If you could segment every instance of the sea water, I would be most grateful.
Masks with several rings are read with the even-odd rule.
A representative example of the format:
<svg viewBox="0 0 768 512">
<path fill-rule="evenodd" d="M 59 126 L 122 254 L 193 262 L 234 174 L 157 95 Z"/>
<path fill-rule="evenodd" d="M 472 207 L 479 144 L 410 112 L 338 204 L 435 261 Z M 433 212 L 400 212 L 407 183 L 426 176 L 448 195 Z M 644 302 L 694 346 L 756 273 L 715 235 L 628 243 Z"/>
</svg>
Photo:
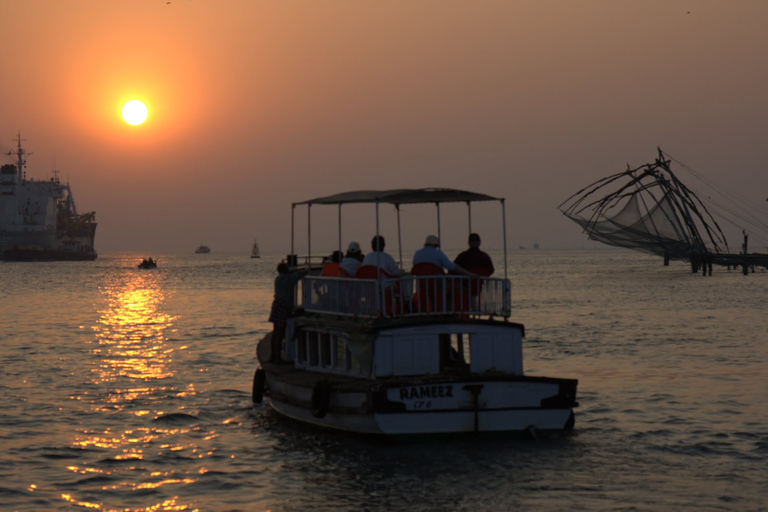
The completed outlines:
<svg viewBox="0 0 768 512">
<path fill-rule="evenodd" d="M 0 263 L 0 510 L 210 511 L 503 511 L 507 510 L 768 511 L 768 273 L 715 268 L 712 276 L 695 275 L 681 262 L 664 267 L 660 259 L 624 250 L 516 250 L 507 258 L 513 296 L 513 319 L 526 325 L 524 356 L 528 374 L 580 379 L 575 431 L 570 435 L 545 439 L 471 439 L 410 444 L 386 443 L 312 428 L 281 418 L 267 406 L 250 401 L 256 342 L 270 329 L 267 319 L 278 257 L 249 258 L 247 254 L 153 254 L 159 268 L 139 271 L 140 254 L 103 254 L 94 262 Z M 502 255 L 494 254 L 498 274 L 503 273 Z"/>
</svg>

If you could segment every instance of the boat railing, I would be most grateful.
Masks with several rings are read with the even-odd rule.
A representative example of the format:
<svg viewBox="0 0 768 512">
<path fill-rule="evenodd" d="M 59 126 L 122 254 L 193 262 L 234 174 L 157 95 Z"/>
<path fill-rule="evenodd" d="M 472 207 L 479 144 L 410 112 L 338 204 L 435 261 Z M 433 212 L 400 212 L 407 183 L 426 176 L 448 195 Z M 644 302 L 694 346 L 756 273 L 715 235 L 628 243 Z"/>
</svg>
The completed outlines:
<svg viewBox="0 0 768 512">
<path fill-rule="evenodd" d="M 454 315 L 476 318 L 487 317 L 509 317 L 511 313 L 511 287 L 509 279 L 452 275 L 418 276 L 407 275 L 395 278 L 367 279 L 317 276 L 304 276 L 302 281 L 301 306 L 307 312 L 325 313 L 362 318 L 395 318 Z"/>
</svg>

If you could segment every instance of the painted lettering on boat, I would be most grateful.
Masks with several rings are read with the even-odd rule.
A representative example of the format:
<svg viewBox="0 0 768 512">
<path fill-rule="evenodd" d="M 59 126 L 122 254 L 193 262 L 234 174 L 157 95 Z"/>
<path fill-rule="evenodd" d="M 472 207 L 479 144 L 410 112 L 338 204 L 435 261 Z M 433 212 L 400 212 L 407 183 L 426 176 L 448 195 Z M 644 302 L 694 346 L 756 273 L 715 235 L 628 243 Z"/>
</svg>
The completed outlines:
<svg viewBox="0 0 768 512">
<path fill-rule="evenodd" d="M 399 395 L 401 400 L 431 399 L 438 398 L 453 398 L 453 385 L 433 385 L 431 386 L 420 386 L 399 388 Z"/>
</svg>

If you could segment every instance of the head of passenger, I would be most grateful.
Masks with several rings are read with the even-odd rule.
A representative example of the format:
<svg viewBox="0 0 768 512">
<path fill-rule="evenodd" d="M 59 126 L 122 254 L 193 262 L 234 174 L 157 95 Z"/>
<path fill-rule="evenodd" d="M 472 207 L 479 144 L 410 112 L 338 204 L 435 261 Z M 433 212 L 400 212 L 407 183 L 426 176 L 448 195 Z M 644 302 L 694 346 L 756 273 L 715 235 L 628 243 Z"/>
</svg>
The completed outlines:
<svg viewBox="0 0 768 512">
<path fill-rule="evenodd" d="M 468 240 L 468 244 L 470 248 L 479 248 L 481 244 L 481 240 L 479 235 L 475 233 L 471 233 L 469 236 Z"/>
<path fill-rule="evenodd" d="M 359 244 L 353 241 L 349 243 L 346 255 L 346 257 L 350 257 L 360 259 L 362 255 Z"/>
<path fill-rule="evenodd" d="M 372 238 L 371 242 L 371 246 L 373 251 L 383 251 L 385 247 L 385 241 L 383 236 L 377 235 Z"/>
<path fill-rule="evenodd" d="M 283 262 L 282 262 L 278 264 L 277 269 L 278 273 L 282 274 L 286 274 L 290 273 L 290 268 L 287 263 Z"/>
<path fill-rule="evenodd" d="M 440 244 L 439 238 L 437 236 L 433 235 L 429 235 L 426 239 L 424 245 L 425 246 L 430 246 L 435 248 L 439 248 Z"/>
</svg>

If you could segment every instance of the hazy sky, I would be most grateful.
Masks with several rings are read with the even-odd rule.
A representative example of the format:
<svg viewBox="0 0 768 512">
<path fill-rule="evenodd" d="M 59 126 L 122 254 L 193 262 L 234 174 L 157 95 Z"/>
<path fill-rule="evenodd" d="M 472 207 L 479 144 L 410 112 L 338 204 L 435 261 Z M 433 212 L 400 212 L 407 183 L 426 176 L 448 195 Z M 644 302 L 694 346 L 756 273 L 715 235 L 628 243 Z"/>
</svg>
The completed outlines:
<svg viewBox="0 0 768 512">
<path fill-rule="evenodd" d="M 27 177 L 47 179 L 55 168 L 71 183 L 79 211 L 97 211 L 96 250 L 191 251 L 201 242 L 218 251 L 246 251 L 257 236 L 264 252 L 285 253 L 290 243 L 290 203 L 347 190 L 422 187 L 462 188 L 506 198 L 510 246 L 579 247 L 587 238 L 555 208 L 578 189 L 602 177 L 655 159 L 657 146 L 711 179 L 719 181 L 768 212 L 768 143 L 764 140 L 768 121 L 768 2 L 761 0 L 410 1 L 104 0 L 0 0 L 2 79 L 0 83 L 0 150 L 9 151 L 19 130 L 29 151 Z M 120 119 L 121 104 L 134 97 L 148 104 L 148 122 L 133 128 Z M 345 235 L 366 245 L 374 225 L 357 225 L 370 216 L 353 214 L 345 223 Z M 462 245 L 467 229 L 458 222 L 457 236 L 443 245 Z M 413 228 L 407 242 L 419 244 L 427 232 Z M 313 247 L 334 247 L 336 226 L 328 243 L 313 239 Z M 448 238 L 453 219 L 446 213 L 442 234 Z M 482 233 L 483 212 L 472 221 Z"/>
</svg>

